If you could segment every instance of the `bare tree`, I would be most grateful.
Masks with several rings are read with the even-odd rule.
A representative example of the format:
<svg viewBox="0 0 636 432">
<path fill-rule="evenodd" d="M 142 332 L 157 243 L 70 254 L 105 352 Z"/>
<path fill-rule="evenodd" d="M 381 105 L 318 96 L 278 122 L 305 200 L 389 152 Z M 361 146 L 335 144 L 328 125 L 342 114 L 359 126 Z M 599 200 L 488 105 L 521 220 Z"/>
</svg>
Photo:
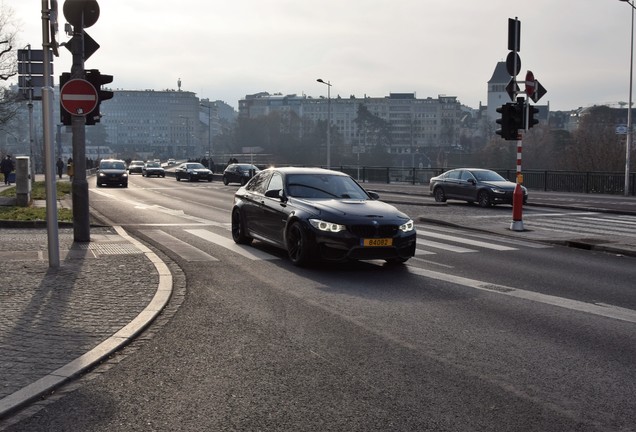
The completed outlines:
<svg viewBox="0 0 636 432">
<path fill-rule="evenodd" d="M 16 115 L 19 106 L 17 103 L 20 99 L 16 93 L 9 90 L 7 82 L 17 74 L 17 66 L 16 55 L 17 51 L 15 45 L 16 42 L 17 28 L 15 24 L 13 10 L 1 3 L 0 8 L 0 128 L 4 128 Z"/>
</svg>

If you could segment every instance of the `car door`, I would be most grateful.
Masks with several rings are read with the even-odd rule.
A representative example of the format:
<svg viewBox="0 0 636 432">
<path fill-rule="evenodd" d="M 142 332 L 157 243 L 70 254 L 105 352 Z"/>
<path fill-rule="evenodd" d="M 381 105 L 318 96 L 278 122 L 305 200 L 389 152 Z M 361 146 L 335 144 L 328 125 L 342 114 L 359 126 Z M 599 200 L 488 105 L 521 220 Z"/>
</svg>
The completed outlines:
<svg viewBox="0 0 636 432">
<path fill-rule="evenodd" d="M 283 190 L 283 179 L 281 173 L 274 172 L 269 180 L 264 198 L 262 204 L 262 215 L 264 223 L 265 236 L 282 245 L 284 244 L 284 234 L 288 213 L 288 207 L 287 202 L 281 199 L 281 194 Z"/>
<path fill-rule="evenodd" d="M 457 188 L 458 198 L 463 199 L 469 201 L 476 201 L 476 180 L 470 171 L 462 170 L 457 184 Z"/>
<path fill-rule="evenodd" d="M 263 216 L 263 204 L 265 197 L 265 192 L 271 176 L 271 172 L 265 172 L 245 187 L 243 210 L 248 232 L 255 235 L 266 237 L 267 230 L 266 226 L 268 222 Z"/>
<path fill-rule="evenodd" d="M 463 170 L 453 170 L 448 173 L 445 179 L 444 184 L 444 191 L 447 198 L 457 199 L 461 197 L 462 193 L 460 189 L 460 177 Z"/>
</svg>

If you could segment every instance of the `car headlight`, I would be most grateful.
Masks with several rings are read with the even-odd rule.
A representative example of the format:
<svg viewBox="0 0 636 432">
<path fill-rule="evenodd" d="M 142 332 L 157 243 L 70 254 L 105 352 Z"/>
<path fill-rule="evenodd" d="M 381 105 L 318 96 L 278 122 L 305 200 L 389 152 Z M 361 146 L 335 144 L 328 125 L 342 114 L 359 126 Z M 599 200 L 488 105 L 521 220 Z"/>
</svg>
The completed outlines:
<svg viewBox="0 0 636 432">
<path fill-rule="evenodd" d="M 321 231 L 336 233 L 342 231 L 346 230 L 346 226 L 338 224 L 320 220 L 316 219 L 310 219 L 309 221 L 312 226 L 317 229 Z"/>
<path fill-rule="evenodd" d="M 491 188 L 492 193 L 503 194 L 507 193 L 505 191 L 498 188 L 493 188 L 495 187 Z"/>
<path fill-rule="evenodd" d="M 409 232 L 413 230 L 414 230 L 414 223 L 411 219 L 407 222 L 399 226 L 399 229 L 404 232 Z"/>
<path fill-rule="evenodd" d="M 122 177 L 127 177 L 128 175 L 128 174 L 124 172 L 122 175 Z"/>
</svg>

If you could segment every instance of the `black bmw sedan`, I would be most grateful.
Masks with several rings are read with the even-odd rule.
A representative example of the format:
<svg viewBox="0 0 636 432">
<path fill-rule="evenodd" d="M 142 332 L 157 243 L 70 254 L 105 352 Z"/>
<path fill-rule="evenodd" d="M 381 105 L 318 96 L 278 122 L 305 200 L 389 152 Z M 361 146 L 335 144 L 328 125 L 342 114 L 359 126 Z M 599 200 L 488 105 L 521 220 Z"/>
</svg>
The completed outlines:
<svg viewBox="0 0 636 432">
<path fill-rule="evenodd" d="M 507 180 L 497 173 L 493 171 L 485 169 L 462 168 L 450 170 L 436 177 L 431 178 L 429 187 L 431 193 L 437 202 L 444 202 L 448 199 L 454 199 L 466 201 L 470 203 L 476 202 L 482 207 L 488 207 L 498 204 L 512 204 L 516 183 Z M 526 188 L 522 186 L 523 198 L 523 203 L 527 204 L 528 193 Z"/>
<path fill-rule="evenodd" d="M 176 180 L 179 181 L 183 179 L 190 181 L 190 182 L 202 180 L 206 180 L 210 183 L 213 179 L 213 175 L 212 171 L 204 167 L 201 163 L 191 162 L 186 162 L 179 165 L 174 171 Z"/>
<path fill-rule="evenodd" d="M 286 250 L 293 264 L 301 266 L 320 259 L 334 261 L 382 259 L 390 263 L 404 263 L 415 254 L 416 232 L 413 221 L 409 217 L 392 206 L 379 200 L 377 193 L 365 191 L 351 176 L 340 172 L 316 168 L 270 168 L 259 172 L 235 193 L 231 219 L 232 235 L 235 242 L 241 244 L 249 244 L 256 239 Z"/>
</svg>

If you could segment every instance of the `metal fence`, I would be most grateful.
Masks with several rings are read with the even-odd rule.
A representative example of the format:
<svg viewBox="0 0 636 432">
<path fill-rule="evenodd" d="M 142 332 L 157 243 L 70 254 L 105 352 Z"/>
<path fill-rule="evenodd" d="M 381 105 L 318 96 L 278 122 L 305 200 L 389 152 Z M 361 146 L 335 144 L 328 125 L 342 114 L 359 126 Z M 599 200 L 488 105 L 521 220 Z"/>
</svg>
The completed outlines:
<svg viewBox="0 0 636 432">
<path fill-rule="evenodd" d="M 523 171 L 523 185 L 530 189 L 549 191 L 584 193 L 615 194 L 624 194 L 625 173 L 607 172 L 544 171 L 536 170 Z M 362 182 L 403 183 L 428 185 L 431 178 L 448 170 L 441 168 L 411 168 L 377 167 L 340 166 L 331 168 L 347 173 Z M 499 174 L 511 181 L 516 181 L 516 170 L 493 169 Z M 636 195 L 635 189 L 636 183 L 636 173 L 631 173 L 629 177 L 631 195 Z"/>
</svg>

